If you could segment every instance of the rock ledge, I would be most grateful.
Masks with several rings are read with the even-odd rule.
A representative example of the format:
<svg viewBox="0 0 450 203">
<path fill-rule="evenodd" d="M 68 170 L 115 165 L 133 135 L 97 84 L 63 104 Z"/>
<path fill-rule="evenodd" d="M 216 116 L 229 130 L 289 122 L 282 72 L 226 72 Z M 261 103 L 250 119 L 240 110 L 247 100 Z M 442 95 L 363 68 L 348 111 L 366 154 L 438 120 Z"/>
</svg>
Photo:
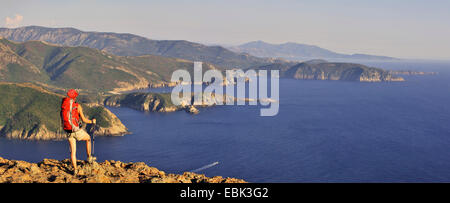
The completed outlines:
<svg viewBox="0 0 450 203">
<path fill-rule="evenodd" d="M 202 174 L 198 174 L 190 172 L 186 172 L 182 174 L 168 174 L 153 167 L 148 166 L 143 162 L 129 163 L 125 163 L 118 161 L 106 161 L 99 163 L 90 164 L 85 161 L 78 161 L 79 172 L 77 176 L 72 175 L 72 167 L 69 159 L 60 161 L 52 159 L 45 159 L 38 163 L 30 163 L 25 161 L 11 160 L 5 159 L 0 157 L 0 183 L 245 183 L 243 179 L 229 178 L 224 178 L 220 176 L 208 177 Z"/>
</svg>

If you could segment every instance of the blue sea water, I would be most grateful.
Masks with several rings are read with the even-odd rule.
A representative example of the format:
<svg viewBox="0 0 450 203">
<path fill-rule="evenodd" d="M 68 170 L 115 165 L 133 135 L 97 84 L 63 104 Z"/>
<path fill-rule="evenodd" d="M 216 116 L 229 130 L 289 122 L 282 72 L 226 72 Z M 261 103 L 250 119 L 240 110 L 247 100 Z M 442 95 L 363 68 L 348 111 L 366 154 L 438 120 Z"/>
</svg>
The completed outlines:
<svg viewBox="0 0 450 203">
<path fill-rule="evenodd" d="M 434 62 L 388 63 L 374 63 L 369 65 L 391 69 L 435 71 L 440 74 L 432 76 L 405 76 L 407 82 L 377 83 L 366 83 L 335 81 L 313 81 L 284 79 L 280 80 L 280 103 L 279 114 L 274 117 L 259 117 L 260 106 L 221 106 L 200 109 L 200 115 L 191 115 L 184 112 L 166 113 L 145 113 L 126 108 L 110 108 L 133 133 L 122 137 L 96 137 L 95 151 L 100 161 L 107 159 L 120 160 L 126 162 L 142 161 L 170 173 L 178 173 L 197 169 L 209 164 L 213 166 L 199 172 L 211 177 L 216 175 L 241 178 L 251 182 L 450 182 L 450 64 Z M 17 159 L 37 162 L 45 158 L 63 159 L 68 157 L 69 150 L 67 142 L 55 141 L 25 141 L 0 139 L 0 156 L 9 159 Z M 79 142 L 78 147 L 78 157 L 85 158 L 84 143 Z"/>
</svg>

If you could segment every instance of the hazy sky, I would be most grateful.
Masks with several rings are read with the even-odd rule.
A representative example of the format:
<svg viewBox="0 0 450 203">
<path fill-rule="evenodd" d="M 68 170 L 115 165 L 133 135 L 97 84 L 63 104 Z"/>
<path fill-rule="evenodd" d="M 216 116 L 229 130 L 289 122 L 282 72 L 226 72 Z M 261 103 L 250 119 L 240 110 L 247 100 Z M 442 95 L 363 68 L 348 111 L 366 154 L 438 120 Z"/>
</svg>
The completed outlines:
<svg viewBox="0 0 450 203">
<path fill-rule="evenodd" d="M 73 27 L 86 31 L 102 31 L 137 34 L 153 39 L 183 39 L 196 42 L 220 44 L 238 44 L 258 40 L 274 43 L 294 42 L 315 45 L 342 53 L 361 53 L 409 58 L 450 59 L 450 0 L 313 0 L 307 1 L 295 0 L 224 0 L 220 1 L 206 0 L 178 0 L 144 1 L 135 0 L 119 1 L 96 1 L 92 0 L 67 2 L 57 1 L 34 1 L 9 0 L 1 2 L 0 13 L 0 27 L 13 27 L 29 25 L 36 25 L 54 27 Z"/>
</svg>

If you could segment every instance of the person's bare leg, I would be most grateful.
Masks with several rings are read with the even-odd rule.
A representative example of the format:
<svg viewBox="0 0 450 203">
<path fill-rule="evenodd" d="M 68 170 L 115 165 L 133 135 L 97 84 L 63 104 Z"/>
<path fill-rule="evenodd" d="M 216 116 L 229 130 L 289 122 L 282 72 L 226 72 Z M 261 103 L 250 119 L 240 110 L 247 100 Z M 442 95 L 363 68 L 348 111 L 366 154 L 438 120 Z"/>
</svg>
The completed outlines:
<svg viewBox="0 0 450 203">
<path fill-rule="evenodd" d="M 76 151 L 76 140 L 72 138 L 70 139 L 68 139 L 70 147 L 70 153 L 71 161 L 73 166 L 74 172 L 77 168 Z"/>
<path fill-rule="evenodd" d="M 79 133 L 83 133 L 83 134 L 80 138 L 81 140 L 86 142 L 86 149 L 87 159 L 89 162 L 91 155 L 91 140 L 89 135 L 83 131 Z"/>
</svg>

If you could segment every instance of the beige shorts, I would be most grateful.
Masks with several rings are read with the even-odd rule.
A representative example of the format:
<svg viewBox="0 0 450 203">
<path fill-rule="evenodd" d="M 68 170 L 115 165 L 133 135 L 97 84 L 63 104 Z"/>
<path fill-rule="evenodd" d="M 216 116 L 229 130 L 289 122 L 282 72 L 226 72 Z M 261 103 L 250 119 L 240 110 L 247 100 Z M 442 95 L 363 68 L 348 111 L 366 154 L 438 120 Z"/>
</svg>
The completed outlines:
<svg viewBox="0 0 450 203">
<path fill-rule="evenodd" d="M 80 129 L 79 131 L 71 133 L 68 134 L 68 137 L 67 137 L 70 142 L 72 139 L 78 141 L 85 140 L 89 140 L 90 138 L 89 134 L 83 129 Z"/>
</svg>

